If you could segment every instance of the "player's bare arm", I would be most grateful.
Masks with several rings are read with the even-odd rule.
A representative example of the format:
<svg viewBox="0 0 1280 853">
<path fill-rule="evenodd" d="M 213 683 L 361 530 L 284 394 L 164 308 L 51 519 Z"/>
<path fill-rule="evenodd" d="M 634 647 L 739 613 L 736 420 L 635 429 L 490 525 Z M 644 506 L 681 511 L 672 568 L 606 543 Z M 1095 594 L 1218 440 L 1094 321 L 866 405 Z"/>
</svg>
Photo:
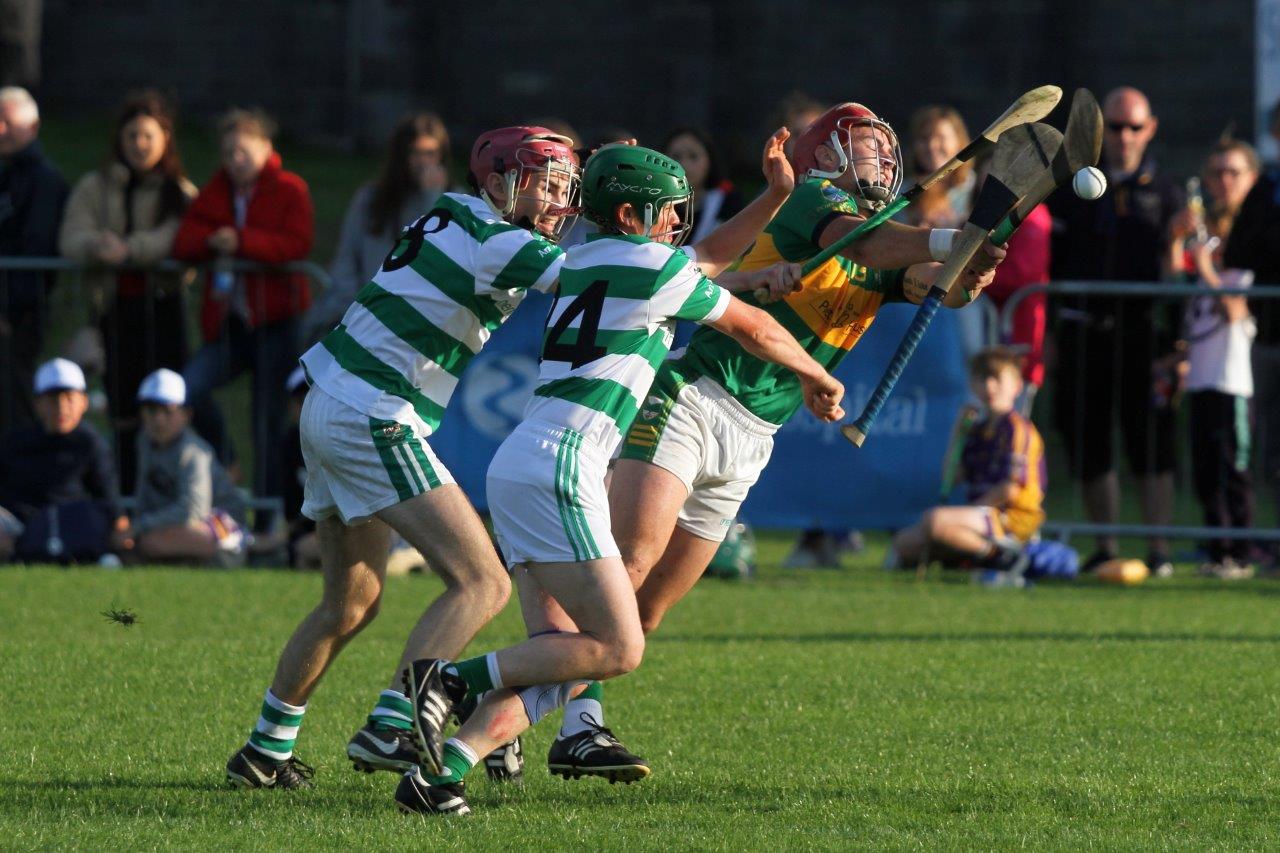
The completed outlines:
<svg viewBox="0 0 1280 853">
<path fill-rule="evenodd" d="M 770 303 L 783 298 L 801 288 L 802 264 L 780 262 L 757 270 L 747 271 L 736 270 L 723 272 L 715 277 L 716 283 L 732 293 L 767 291 L 762 299 L 758 292 L 757 299 L 763 303 Z"/>
<path fill-rule="evenodd" d="M 784 127 L 777 130 L 766 143 L 763 155 L 762 171 L 767 183 L 765 192 L 693 247 L 696 252 L 699 266 L 707 277 L 715 278 L 747 250 L 790 195 L 795 186 L 795 175 L 783 149 L 791 133 Z"/>
<path fill-rule="evenodd" d="M 973 301 L 980 292 L 992 283 L 994 276 L 994 268 L 982 270 L 976 262 L 975 256 L 975 263 L 968 265 L 958 280 L 959 286 L 951 289 L 943 301 L 944 306 L 950 308 L 961 308 Z M 906 270 L 903 281 L 903 295 L 907 301 L 917 305 L 921 303 L 936 280 L 942 268 L 942 264 L 930 262 L 919 264 L 914 264 Z M 988 245 L 989 249 L 997 253 L 1000 260 L 1005 256 L 1005 250 L 1001 247 Z M 991 258 L 997 255 L 986 255 Z"/>
<path fill-rule="evenodd" d="M 753 355 L 787 368 L 796 374 L 802 385 L 806 407 L 821 420 L 829 422 L 838 420 L 845 414 L 840 405 L 844 393 L 843 385 L 818 364 L 779 323 L 766 313 L 734 298 L 720 319 L 709 325 L 735 340 Z"/>
<path fill-rule="evenodd" d="M 863 266 L 878 269 L 891 269 L 945 259 L 957 231 L 950 229 L 934 229 L 910 226 L 890 221 L 853 242 L 841 251 L 841 255 Z M 824 249 L 865 222 L 865 217 L 852 215 L 836 217 L 819 235 L 819 245 Z M 995 268 L 1004 257 L 1004 251 L 993 245 L 988 245 L 974 257 L 973 266 L 980 271 Z"/>
</svg>

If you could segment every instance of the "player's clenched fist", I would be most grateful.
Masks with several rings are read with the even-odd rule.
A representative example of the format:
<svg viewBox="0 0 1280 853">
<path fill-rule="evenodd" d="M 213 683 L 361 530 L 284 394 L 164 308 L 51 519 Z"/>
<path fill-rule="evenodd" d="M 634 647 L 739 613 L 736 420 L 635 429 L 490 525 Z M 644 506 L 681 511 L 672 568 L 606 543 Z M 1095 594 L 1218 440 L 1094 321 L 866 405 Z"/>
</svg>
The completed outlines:
<svg viewBox="0 0 1280 853">
<path fill-rule="evenodd" d="M 978 273 L 982 273 L 992 270 L 1007 256 L 1007 245 L 997 246 L 986 240 L 980 250 L 976 252 L 967 266 L 965 274 L 972 270 Z"/>
<path fill-rule="evenodd" d="M 775 131 L 766 143 L 764 150 L 762 171 L 767 182 L 769 192 L 782 196 L 790 194 L 795 187 L 795 178 L 793 170 L 784 148 L 785 143 L 791 137 L 788 128 L 783 127 Z"/>
<path fill-rule="evenodd" d="M 845 413 L 840 404 L 844 395 L 844 387 L 841 382 L 828 374 L 815 378 L 800 378 L 805 405 L 820 421 L 833 422 L 842 419 Z"/>
<path fill-rule="evenodd" d="M 967 266 L 958 280 L 960 287 L 970 294 L 970 301 L 994 281 L 995 269 L 979 272 Z"/>
<path fill-rule="evenodd" d="M 801 289 L 802 265 L 794 263 L 780 262 L 750 274 L 752 278 L 750 285 L 746 289 L 753 291 L 757 300 L 763 304 L 775 302 Z"/>
<path fill-rule="evenodd" d="M 994 281 L 995 267 L 1003 260 L 1007 253 L 1007 246 L 996 246 L 989 242 L 985 242 L 981 250 L 977 252 L 958 278 L 959 286 L 969 294 L 970 301 Z"/>
</svg>

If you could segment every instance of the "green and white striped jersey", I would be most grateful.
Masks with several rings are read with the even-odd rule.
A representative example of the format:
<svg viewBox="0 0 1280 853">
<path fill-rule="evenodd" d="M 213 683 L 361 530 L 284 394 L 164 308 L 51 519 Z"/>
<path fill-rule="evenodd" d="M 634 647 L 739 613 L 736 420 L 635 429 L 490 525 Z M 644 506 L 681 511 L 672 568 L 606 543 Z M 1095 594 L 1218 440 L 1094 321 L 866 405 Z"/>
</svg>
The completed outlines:
<svg viewBox="0 0 1280 853">
<path fill-rule="evenodd" d="M 424 437 L 437 429 L 465 367 L 524 298 L 526 289 L 551 290 L 558 278 L 565 253 L 538 234 L 503 221 L 481 198 L 448 192 L 433 209 L 405 228 L 390 255 L 332 331 L 300 357 L 310 381 L 338 400 L 373 418 L 410 424 Z"/>
<path fill-rule="evenodd" d="M 670 349 L 677 318 L 710 324 L 721 317 L 729 305 L 730 294 L 702 274 L 688 253 L 640 235 L 594 235 L 569 251 L 561 272 L 557 299 L 550 312 L 544 337 L 539 382 L 523 417 L 578 432 L 611 454 L 629 427 L 646 396 L 658 368 Z"/>
</svg>

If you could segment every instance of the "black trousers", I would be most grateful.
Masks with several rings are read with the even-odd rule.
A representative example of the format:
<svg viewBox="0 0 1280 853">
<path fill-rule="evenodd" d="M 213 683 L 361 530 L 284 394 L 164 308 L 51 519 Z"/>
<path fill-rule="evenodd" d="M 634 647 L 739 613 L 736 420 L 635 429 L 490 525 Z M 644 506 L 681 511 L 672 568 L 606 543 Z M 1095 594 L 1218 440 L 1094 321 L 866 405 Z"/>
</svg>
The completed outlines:
<svg viewBox="0 0 1280 853">
<path fill-rule="evenodd" d="M 181 290 L 177 287 L 170 289 L 154 288 L 148 295 L 133 297 L 117 297 L 99 322 L 106 358 L 104 382 L 115 436 L 115 460 L 123 494 L 133 495 L 136 485 L 136 437 L 140 426 L 137 393 L 142 380 L 151 372 L 162 367 L 181 372 L 186 361 L 187 345 L 185 300 Z"/>
<path fill-rule="evenodd" d="M 1255 500 L 1249 464 L 1252 426 L 1252 401 L 1247 398 L 1209 390 L 1189 392 L 1189 422 L 1194 483 L 1197 496 L 1202 506 L 1206 526 L 1217 527 L 1247 528 L 1253 525 L 1255 510 Z M 1246 563 L 1250 555 L 1250 541 L 1243 539 L 1230 540 L 1216 539 L 1208 542 L 1209 559 L 1216 562 L 1228 556 Z"/>
<path fill-rule="evenodd" d="M 35 423 L 33 381 L 44 339 L 44 316 L 39 310 L 8 315 L 0 305 L 0 434 L 7 434 L 10 430 Z"/>
<path fill-rule="evenodd" d="M 1058 365 L 1054 378 L 1055 420 L 1062 437 L 1072 477 L 1088 481 L 1116 470 L 1115 436 L 1118 423 L 1121 442 L 1132 473 L 1137 477 L 1173 472 L 1176 462 L 1174 409 L 1167 403 L 1153 403 L 1152 361 L 1165 353 L 1158 335 L 1140 328 L 1123 329 L 1073 322 L 1060 324 L 1057 335 Z M 1150 323 L 1144 314 L 1135 319 Z"/>
</svg>

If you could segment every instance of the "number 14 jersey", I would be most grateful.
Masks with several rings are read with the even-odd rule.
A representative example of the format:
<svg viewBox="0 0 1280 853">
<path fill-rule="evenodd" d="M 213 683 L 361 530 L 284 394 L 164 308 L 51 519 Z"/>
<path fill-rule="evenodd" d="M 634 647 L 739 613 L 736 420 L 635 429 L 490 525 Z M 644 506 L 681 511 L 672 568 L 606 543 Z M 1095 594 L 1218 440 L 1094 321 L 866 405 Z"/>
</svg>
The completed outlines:
<svg viewBox="0 0 1280 853">
<path fill-rule="evenodd" d="M 728 306 L 731 294 L 701 274 L 688 253 L 638 235 L 597 234 L 570 250 L 560 271 L 559 292 L 547 320 L 538 385 L 523 418 L 577 431 L 611 455 L 644 403 L 658 367 L 669 353 L 677 318 L 708 324 L 721 318 Z"/>
<path fill-rule="evenodd" d="M 465 367 L 522 300 L 527 289 L 549 290 L 556 282 L 565 253 L 538 234 L 503 221 L 480 197 L 450 193 L 443 195 L 435 207 L 405 228 L 390 254 L 333 330 L 300 358 L 310 381 L 333 397 L 371 418 L 415 425 L 417 434 L 424 437 L 437 429 Z"/>
</svg>

